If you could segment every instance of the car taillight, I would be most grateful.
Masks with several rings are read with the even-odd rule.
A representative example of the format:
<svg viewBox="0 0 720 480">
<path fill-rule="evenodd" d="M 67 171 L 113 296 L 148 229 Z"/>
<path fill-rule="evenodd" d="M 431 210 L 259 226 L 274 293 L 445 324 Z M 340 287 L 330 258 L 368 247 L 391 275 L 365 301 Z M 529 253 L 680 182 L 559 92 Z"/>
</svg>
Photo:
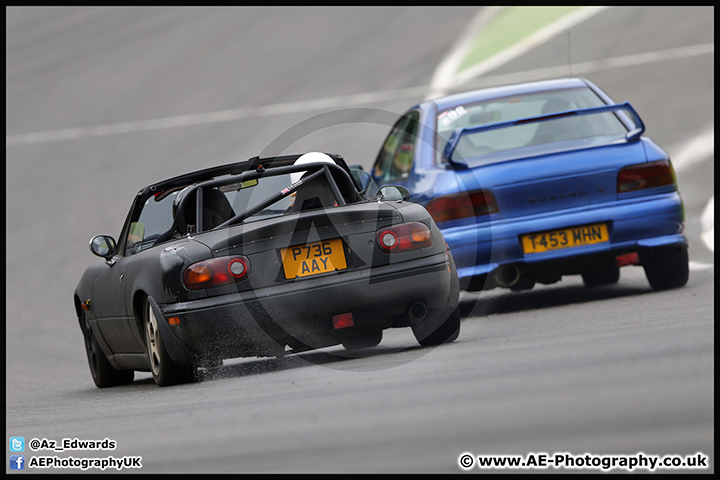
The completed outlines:
<svg viewBox="0 0 720 480">
<path fill-rule="evenodd" d="M 208 288 L 214 286 L 225 285 L 240 281 L 244 279 L 248 276 L 250 269 L 250 263 L 246 256 L 232 256 L 230 257 L 222 257 L 198 262 L 187 267 L 183 276 L 185 286 L 190 290 L 194 290 Z"/>
<path fill-rule="evenodd" d="M 376 236 L 376 240 L 379 247 L 386 252 L 407 251 L 432 246 L 433 242 L 432 234 L 429 228 L 425 224 L 418 222 L 409 223 L 392 226 L 379 230 Z"/>
<path fill-rule="evenodd" d="M 676 181 L 675 173 L 670 160 L 664 160 L 655 162 L 629 166 L 621 169 L 618 175 L 617 186 L 617 193 L 623 193 L 644 189 L 674 184 Z"/>
<path fill-rule="evenodd" d="M 498 212 L 497 204 L 493 194 L 487 190 L 480 190 L 476 191 L 466 192 L 438 197 L 432 200 L 427 204 L 426 208 L 436 222 L 444 222 L 458 219 L 485 215 Z"/>
</svg>

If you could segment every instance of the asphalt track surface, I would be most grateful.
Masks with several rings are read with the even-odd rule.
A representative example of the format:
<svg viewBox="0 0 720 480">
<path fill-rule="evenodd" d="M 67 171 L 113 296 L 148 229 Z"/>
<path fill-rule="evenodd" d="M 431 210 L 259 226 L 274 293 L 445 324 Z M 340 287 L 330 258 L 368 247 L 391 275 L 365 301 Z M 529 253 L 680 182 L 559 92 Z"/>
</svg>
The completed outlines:
<svg viewBox="0 0 720 480">
<path fill-rule="evenodd" d="M 714 128 L 714 13 L 712 8 L 609 8 L 570 29 L 571 63 L 568 67 L 567 35 L 558 35 L 458 89 L 575 70 L 603 87 L 617 101 L 630 101 L 645 119 L 648 134 L 672 154 L 685 157 L 677 178 L 685 201 L 692 270 L 687 287 L 658 294 L 650 289 L 640 267 L 624 267 L 618 285 L 588 290 L 574 277 L 524 293 L 498 291 L 462 295 L 463 330 L 456 343 L 437 348 L 419 348 L 407 328 L 389 332 L 378 347 L 349 355 L 341 347 L 277 359 L 233 360 L 198 383 L 158 389 L 148 373 L 137 373 L 133 385 L 99 391 L 91 381 L 71 296 L 83 270 L 96 259 L 88 251 L 88 238 L 101 232 L 117 236 L 134 193 L 147 184 L 192 170 L 266 154 L 320 150 L 341 153 L 349 162 L 370 166 L 388 129 L 388 119 L 425 97 L 435 70 L 477 12 L 477 8 L 111 8 L 7 8 L 6 82 L 6 438 L 108 440 L 118 442 L 113 451 L 24 452 L 27 460 L 42 455 L 82 458 L 141 456 L 143 473 L 391 472 L 460 473 L 459 455 L 521 455 L 566 452 L 576 455 L 708 455 L 709 467 L 686 472 L 714 472 L 714 252 L 700 238 L 705 228 L 701 218 L 714 192 L 714 150 L 690 147 Z M 517 469 L 509 471 L 550 472 L 554 469 Z"/>
</svg>

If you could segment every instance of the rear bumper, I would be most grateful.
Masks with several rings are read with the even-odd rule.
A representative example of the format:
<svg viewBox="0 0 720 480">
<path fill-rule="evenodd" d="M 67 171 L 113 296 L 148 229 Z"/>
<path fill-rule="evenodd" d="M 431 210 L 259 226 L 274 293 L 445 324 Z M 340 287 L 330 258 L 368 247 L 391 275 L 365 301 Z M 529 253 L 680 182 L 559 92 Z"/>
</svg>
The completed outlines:
<svg viewBox="0 0 720 480">
<path fill-rule="evenodd" d="M 684 214 L 682 200 L 677 192 L 616 202 L 609 206 L 590 206 L 538 215 L 476 223 L 441 229 L 456 261 L 460 279 L 488 274 L 501 266 L 509 264 L 532 265 L 549 265 L 555 263 L 566 263 L 576 258 L 588 259 L 674 244 L 688 244 L 684 234 Z M 546 252 L 525 254 L 520 239 L 522 235 L 602 222 L 608 225 L 610 240 L 604 243 L 552 250 Z"/>
<path fill-rule="evenodd" d="M 407 310 L 416 302 L 423 302 L 430 311 L 451 311 L 457 306 L 458 298 L 450 298 L 451 281 L 456 272 L 451 272 L 447 253 L 375 268 L 305 279 L 280 285 L 176 304 L 159 305 L 164 319 L 179 317 L 180 325 L 170 326 L 165 343 L 172 342 L 174 348 L 167 348 L 175 361 L 187 364 L 200 357 L 229 358 L 243 356 L 269 356 L 285 354 L 286 345 L 297 351 L 339 344 L 343 339 L 368 331 L 408 325 Z M 354 326 L 336 330 L 332 326 L 332 316 L 351 312 Z M 173 351 L 183 352 L 173 355 Z"/>
</svg>

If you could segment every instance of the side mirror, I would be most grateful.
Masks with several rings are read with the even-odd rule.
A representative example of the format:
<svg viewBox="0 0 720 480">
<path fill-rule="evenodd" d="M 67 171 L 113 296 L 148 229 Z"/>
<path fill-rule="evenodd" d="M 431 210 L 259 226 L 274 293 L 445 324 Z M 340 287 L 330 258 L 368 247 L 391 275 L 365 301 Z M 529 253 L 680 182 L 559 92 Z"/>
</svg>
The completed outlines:
<svg viewBox="0 0 720 480">
<path fill-rule="evenodd" d="M 388 185 L 380 188 L 378 194 L 376 195 L 376 199 L 381 200 L 386 200 L 390 201 L 397 200 L 408 201 L 410 197 L 410 192 L 406 187 L 398 185 Z"/>
<path fill-rule="evenodd" d="M 106 235 L 96 235 L 90 241 L 89 247 L 92 253 L 107 260 L 109 260 L 116 252 L 117 245 L 113 237 Z"/>
</svg>

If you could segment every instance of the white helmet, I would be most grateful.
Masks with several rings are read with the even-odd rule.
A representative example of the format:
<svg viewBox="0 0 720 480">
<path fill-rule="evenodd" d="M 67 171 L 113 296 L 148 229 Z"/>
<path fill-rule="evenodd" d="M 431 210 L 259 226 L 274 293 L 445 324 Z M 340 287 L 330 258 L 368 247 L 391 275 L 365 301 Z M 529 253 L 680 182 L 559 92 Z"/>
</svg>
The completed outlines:
<svg viewBox="0 0 720 480">
<path fill-rule="evenodd" d="M 320 152 L 309 152 L 301 156 L 295 161 L 294 165 L 300 165 L 310 163 L 315 163 L 322 162 L 327 163 L 336 164 L 334 160 L 328 155 L 324 153 Z M 295 172 L 291 174 L 291 183 L 293 184 L 297 182 L 302 176 L 306 172 Z"/>
</svg>

